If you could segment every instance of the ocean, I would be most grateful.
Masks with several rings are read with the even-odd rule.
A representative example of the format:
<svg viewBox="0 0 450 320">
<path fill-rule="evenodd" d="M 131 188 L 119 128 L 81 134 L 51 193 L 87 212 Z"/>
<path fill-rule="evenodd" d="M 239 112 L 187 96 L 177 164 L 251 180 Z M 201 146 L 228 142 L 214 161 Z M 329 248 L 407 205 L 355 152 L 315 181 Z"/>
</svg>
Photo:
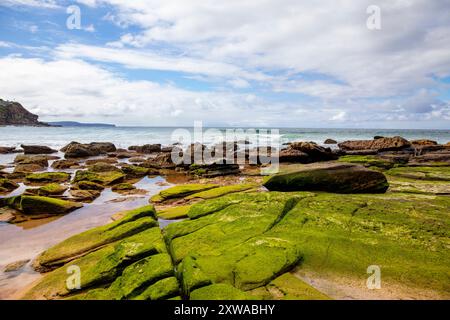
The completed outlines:
<svg viewBox="0 0 450 320">
<path fill-rule="evenodd" d="M 160 143 L 164 145 L 169 145 L 178 141 L 172 139 L 172 135 L 177 128 L 169 127 L 0 127 L 0 146 L 20 146 L 20 144 L 32 144 L 45 145 L 55 148 L 60 148 L 73 140 L 81 143 L 98 142 L 113 142 L 117 147 L 124 148 L 133 145 Z M 430 139 L 442 143 L 450 142 L 450 130 L 419 130 L 353 129 L 317 129 L 283 128 L 279 130 L 279 138 L 281 143 L 296 141 L 313 141 L 321 145 L 328 137 L 339 142 L 347 140 L 373 139 L 374 136 L 401 136 L 409 140 L 418 139 Z M 207 144 L 219 142 L 225 140 L 225 133 L 228 128 L 217 128 L 217 130 L 208 130 L 211 128 L 203 128 L 204 136 L 203 143 Z M 237 134 L 239 140 L 248 139 L 252 141 L 258 137 L 267 137 L 268 129 L 262 129 L 255 135 Z M 193 128 L 181 128 L 188 130 L 193 138 Z M 245 128 L 241 129 L 245 131 L 249 129 Z"/>
</svg>

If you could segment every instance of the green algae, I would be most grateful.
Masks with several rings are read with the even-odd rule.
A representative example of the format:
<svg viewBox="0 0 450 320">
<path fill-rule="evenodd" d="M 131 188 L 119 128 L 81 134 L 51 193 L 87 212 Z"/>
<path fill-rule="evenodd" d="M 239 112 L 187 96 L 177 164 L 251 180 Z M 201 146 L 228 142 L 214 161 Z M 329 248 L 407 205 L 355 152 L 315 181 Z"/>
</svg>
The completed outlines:
<svg viewBox="0 0 450 320">
<path fill-rule="evenodd" d="M 181 198 L 197 193 L 215 188 L 220 186 L 213 184 L 187 184 L 185 185 L 180 185 L 173 187 L 167 189 L 162 191 L 158 194 L 152 197 L 151 201 L 156 203 L 165 201 L 170 199 L 174 199 Z"/>
<path fill-rule="evenodd" d="M 51 183 L 39 188 L 38 191 L 38 195 L 42 196 L 59 195 L 63 194 L 67 189 L 67 187 L 61 185 L 56 183 Z"/>
<path fill-rule="evenodd" d="M 20 204 L 18 209 L 25 215 L 33 215 L 52 214 L 56 215 L 65 214 L 74 210 L 81 208 L 83 205 L 79 203 L 75 202 L 52 198 L 40 196 L 20 196 Z"/>
<path fill-rule="evenodd" d="M 379 157 L 372 155 L 345 155 L 347 156 L 342 156 L 337 160 L 340 162 L 350 163 L 357 164 L 361 164 L 367 167 L 375 167 L 385 169 L 389 169 L 394 167 L 395 163 L 391 161 L 383 159 Z"/>
<path fill-rule="evenodd" d="M 197 199 L 197 198 L 204 199 L 209 199 L 216 198 L 232 193 L 241 192 L 256 188 L 257 186 L 258 185 L 250 184 L 241 184 L 237 185 L 232 185 L 215 188 L 214 188 L 210 190 L 199 192 L 189 196 L 185 197 L 186 200 Z"/>
<path fill-rule="evenodd" d="M 157 300 L 168 299 L 172 297 L 179 297 L 180 290 L 177 278 L 173 277 L 169 277 L 161 280 L 150 286 L 146 289 L 138 296 L 134 299 L 139 300 Z"/>
<path fill-rule="evenodd" d="M 179 206 L 167 208 L 160 210 L 157 211 L 158 218 L 164 219 L 167 220 L 174 220 L 186 218 L 188 217 L 188 213 L 191 207 L 191 205 L 188 205 L 184 206 Z"/>
<path fill-rule="evenodd" d="M 46 172 L 42 173 L 36 173 L 27 175 L 25 179 L 29 182 L 34 183 L 45 183 L 56 182 L 60 183 L 67 182 L 69 181 L 71 176 L 69 173 L 63 172 Z"/>
<path fill-rule="evenodd" d="M 159 228 L 151 228 L 129 237 L 117 243 L 108 245 L 96 251 L 90 253 L 69 263 L 66 265 L 47 274 L 25 295 L 24 299 L 49 298 L 56 299 L 88 289 L 113 282 L 122 272 L 129 265 L 149 255 L 165 253 L 166 251 Z M 81 276 L 81 286 L 79 290 L 75 288 L 71 290 L 67 288 L 66 283 L 68 276 L 67 269 L 72 266 L 76 266 L 80 268 Z M 95 290 L 96 294 L 100 294 L 102 290 Z"/>
<path fill-rule="evenodd" d="M 178 277 L 180 281 L 184 296 L 189 296 L 190 292 L 198 288 L 212 284 L 212 280 L 205 274 L 199 266 L 197 262 L 195 257 L 189 256 L 184 258 L 182 262 L 178 265 Z"/>
<path fill-rule="evenodd" d="M 69 238 L 42 253 L 36 260 L 36 265 L 40 268 L 53 268 L 69 261 L 79 256 L 90 252 L 97 249 L 102 246 L 116 241 L 158 225 L 154 218 L 155 214 L 153 206 L 146 206 L 125 213 L 123 218 L 107 225 L 92 229 Z"/>
<path fill-rule="evenodd" d="M 73 183 L 77 183 L 83 181 L 93 182 L 101 185 L 106 186 L 121 183 L 124 179 L 126 175 L 121 172 L 114 171 L 106 172 L 100 172 L 84 171 L 81 170 L 77 171 L 73 180 Z"/>
<path fill-rule="evenodd" d="M 156 282 L 168 277 L 172 277 L 174 273 L 171 258 L 168 254 L 163 253 L 150 256 L 136 262 L 124 269 L 122 275 L 115 280 L 107 290 L 107 295 L 111 298 L 115 300 L 129 299 L 139 295 L 151 285 L 156 283 Z"/>
<path fill-rule="evenodd" d="M 386 172 L 387 175 L 395 176 L 400 177 L 412 179 L 426 180 L 435 181 L 450 181 L 450 167 L 397 167 L 399 168 L 394 168 Z"/>
</svg>

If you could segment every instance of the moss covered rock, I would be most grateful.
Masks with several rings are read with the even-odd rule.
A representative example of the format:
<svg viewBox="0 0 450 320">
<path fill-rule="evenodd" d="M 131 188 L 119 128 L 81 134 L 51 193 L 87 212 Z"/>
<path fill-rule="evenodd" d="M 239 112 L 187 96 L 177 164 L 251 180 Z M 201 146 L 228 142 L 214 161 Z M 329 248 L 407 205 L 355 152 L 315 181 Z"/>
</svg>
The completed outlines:
<svg viewBox="0 0 450 320">
<path fill-rule="evenodd" d="M 200 199 L 209 199 L 216 198 L 232 193 L 241 192 L 256 188 L 257 186 L 258 185 L 250 184 L 240 184 L 236 185 L 232 185 L 214 188 L 209 190 L 196 193 L 195 193 L 184 198 L 187 200 L 195 199 L 199 198 Z"/>
<path fill-rule="evenodd" d="M 114 171 L 106 172 L 102 172 L 82 171 L 80 170 L 76 172 L 73 183 L 78 183 L 84 181 L 93 182 L 105 186 L 121 183 L 124 179 L 126 175 L 121 172 Z"/>
<path fill-rule="evenodd" d="M 129 211 L 124 214 L 123 218 L 107 225 L 92 229 L 69 238 L 44 252 L 35 260 L 35 267 L 40 270 L 45 270 L 54 268 L 85 254 L 95 250 L 105 245 L 127 237 L 157 225 L 155 218 L 155 212 L 152 206 L 144 207 Z"/>
<path fill-rule="evenodd" d="M 264 184 L 266 188 L 272 191 L 326 191 L 338 193 L 385 193 L 389 186 L 386 178 L 383 173 L 370 170 L 362 166 L 339 163 L 323 163 L 321 164 L 315 164 L 291 167 L 285 172 L 280 173 L 270 177 Z"/>
<path fill-rule="evenodd" d="M 136 297 L 145 291 L 150 286 L 163 279 L 174 276 L 174 271 L 170 255 L 163 253 L 150 256 L 134 263 L 125 269 L 120 277 L 115 280 L 107 290 L 107 296 L 112 299 L 121 300 Z"/>
<path fill-rule="evenodd" d="M 388 175 L 405 178 L 422 180 L 437 181 L 450 181 L 450 166 L 444 166 L 440 167 L 402 167 L 394 168 L 386 172 L 387 176 Z"/>
<path fill-rule="evenodd" d="M 167 189 L 162 191 L 158 194 L 152 197 L 151 200 L 152 202 L 157 203 L 172 199 L 182 198 L 189 195 L 208 190 L 219 187 L 219 185 L 211 184 L 186 184 L 184 185 L 180 185 L 173 187 Z"/>
<path fill-rule="evenodd" d="M 376 167 L 384 169 L 389 169 L 393 167 L 394 167 L 395 163 L 392 161 L 387 160 L 373 155 L 348 155 L 340 157 L 338 161 L 341 162 L 359 164 L 363 165 L 367 167 Z"/>
<path fill-rule="evenodd" d="M 38 189 L 38 195 L 43 196 L 47 196 L 62 195 L 68 188 L 57 183 L 50 183 Z"/>
<path fill-rule="evenodd" d="M 30 174 L 26 176 L 26 181 L 30 182 L 31 183 L 43 184 L 48 183 L 59 183 L 68 182 L 70 179 L 70 175 L 69 173 L 61 172 L 45 172 L 43 173 L 38 173 Z"/>
<path fill-rule="evenodd" d="M 179 297 L 180 290 L 177 278 L 173 277 L 169 277 L 156 282 L 147 288 L 141 294 L 134 299 L 139 300 L 157 300 L 168 299 L 172 297 Z"/>
<path fill-rule="evenodd" d="M 122 183 L 117 185 L 116 185 L 112 187 L 112 191 L 125 191 L 134 190 L 137 188 L 133 185 L 128 183 Z"/>
<path fill-rule="evenodd" d="M 101 191 L 105 189 L 106 188 L 102 185 L 98 183 L 87 181 L 81 181 L 79 182 L 73 186 L 72 185 L 72 189 L 88 190 L 92 190 Z"/>
<path fill-rule="evenodd" d="M 84 206 L 79 203 L 75 202 L 52 198 L 40 196 L 22 196 L 20 199 L 20 203 L 19 210 L 26 215 L 56 215 L 65 214 L 80 208 Z"/>
<path fill-rule="evenodd" d="M 24 296 L 25 299 L 57 299 L 89 289 L 110 284 L 118 277 L 122 274 L 123 270 L 133 263 L 142 259 L 147 256 L 166 252 L 165 246 L 159 228 L 150 228 L 127 238 L 114 244 L 110 244 L 73 261 L 66 265 L 47 274 L 31 289 Z M 72 289 L 67 288 L 66 282 L 68 276 L 67 270 L 72 266 L 76 266 L 80 268 L 81 276 L 81 289 L 76 288 Z M 109 297 L 102 295 L 102 290 L 94 290 L 91 295 L 93 299 L 95 296 L 107 299 Z"/>
<path fill-rule="evenodd" d="M 162 209 L 157 211 L 158 218 L 168 220 L 174 220 L 186 218 L 188 217 L 188 213 L 191 207 L 191 205 L 188 205 L 184 206 L 179 206 Z"/>
</svg>

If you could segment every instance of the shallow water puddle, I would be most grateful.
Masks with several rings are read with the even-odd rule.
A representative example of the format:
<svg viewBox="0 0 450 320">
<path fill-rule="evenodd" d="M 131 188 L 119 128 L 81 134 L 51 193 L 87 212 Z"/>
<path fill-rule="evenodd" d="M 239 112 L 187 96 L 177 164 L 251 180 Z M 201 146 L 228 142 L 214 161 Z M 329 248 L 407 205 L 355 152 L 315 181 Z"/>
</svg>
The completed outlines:
<svg viewBox="0 0 450 320">
<path fill-rule="evenodd" d="M 47 220 L 45 224 L 39 224 L 39 219 L 34 222 L 36 226 L 30 229 L 21 226 L 5 223 L 0 223 L 0 299 L 10 299 L 26 288 L 34 281 L 40 278 L 40 274 L 34 271 L 31 266 L 33 259 L 43 251 L 69 237 L 97 226 L 103 225 L 111 221 L 110 217 L 117 212 L 133 209 L 148 204 L 149 197 L 170 186 L 162 176 L 152 178 L 146 177 L 135 184 L 136 188 L 146 190 L 147 194 L 143 196 L 122 196 L 107 189 L 103 191 L 99 198 L 89 204 L 84 204 L 84 207 L 64 216 L 58 217 L 54 220 Z M 3 268 L 8 264 L 24 260 L 31 260 L 28 264 L 17 271 L 5 273 Z"/>
</svg>

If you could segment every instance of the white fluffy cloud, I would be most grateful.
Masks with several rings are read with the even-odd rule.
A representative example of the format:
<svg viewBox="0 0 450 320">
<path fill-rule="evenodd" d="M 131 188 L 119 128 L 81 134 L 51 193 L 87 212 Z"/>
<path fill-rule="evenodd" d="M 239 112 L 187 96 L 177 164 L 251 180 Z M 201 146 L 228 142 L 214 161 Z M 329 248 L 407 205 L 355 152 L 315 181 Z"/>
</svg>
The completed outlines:
<svg viewBox="0 0 450 320">
<path fill-rule="evenodd" d="M 25 102 L 43 114 L 115 116 L 126 114 L 120 121 L 131 123 L 141 120 L 140 113 L 147 114 L 155 124 L 171 124 L 182 118 L 186 125 L 193 119 L 225 124 L 268 124 L 298 126 L 311 124 L 374 125 L 390 121 L 394 127 L 400 122 L 411 123 L 425 122 L 427 127 L 444 126 L 450 119 L 448 95 L 449 85 L 441 80 L 450 76 L 450 21 L 448 17 L 449 0 L 329 0 L 317 1 L 279 0 L 231 0 L 227 1 L 203 0 L 182 1 L 174 0 L 76 0 L 81 4 L 94 8 L 104 6 L 109 12 L 103 19 L 123 27 L 123 33 L 113 41 L 104 44 L 66 43 L 56 45 L 49 61 L 5 57 L 1 61 L 12 75 L 24 75 L 28 82 L 11 81 L 11 77 L 0 76 L 0 83 L 6 94 Z M 100 66 L 111 62 L 132 70 L 156 70 L 182 72 L 192 78 L 223 85 L 227 90 L 211 89 L 202 93 L 147 81 L 128 81 Z M 377 4 L 381 9 L 381 30 L 368 30 L 366 7 Z M 48 0 L 5 0 L 11 4 L 51 6 L 61 2 Z M 276 99 L 285 94 L 307 98 Z M 46 75 L 37 84 L 35 72 Z M 245 95 L 233 91 L 245 90 L 254 93 Z M 264 100 L 261 93 L 270 95 L 271 99 Z"/>
</svg>

